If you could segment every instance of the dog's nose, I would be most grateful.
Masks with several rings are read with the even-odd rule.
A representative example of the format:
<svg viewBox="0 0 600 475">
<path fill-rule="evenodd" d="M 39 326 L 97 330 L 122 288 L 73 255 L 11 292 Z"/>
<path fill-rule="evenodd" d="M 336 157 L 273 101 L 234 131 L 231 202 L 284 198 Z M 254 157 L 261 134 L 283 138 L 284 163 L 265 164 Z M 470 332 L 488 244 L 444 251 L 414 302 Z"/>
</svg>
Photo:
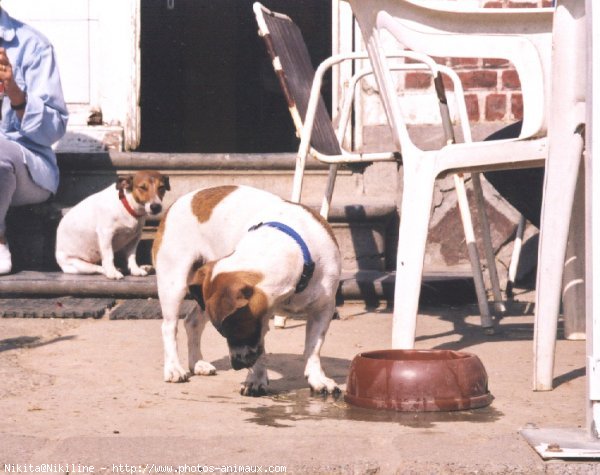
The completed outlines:
<svg viewBox="0 0 600 475">
<path fill-rule="evenodd" d="M 162 210 L 162 205 L 157 203 L 154 203 L 150 205 L 150 209 L 152 214 L 157 214 L 161 212 Z"/>
<path fill-rule="evenodd" d="M 233 369 L 237 371 L 238 370 L 250 367 L 251 365 L 248 364 L 243 358 L 238 355 L 230 357 L 231 364 Z"/>
<path fill-rule="evenodd" d="M 249 368 L 253 366 L 256 362 L 263 352 L 261 348 L 250 348 L 246 347 L 241 351 L 230 351 L 230 360 L 233 370 L 239 370 L 245 368 Z"/>
</svg>

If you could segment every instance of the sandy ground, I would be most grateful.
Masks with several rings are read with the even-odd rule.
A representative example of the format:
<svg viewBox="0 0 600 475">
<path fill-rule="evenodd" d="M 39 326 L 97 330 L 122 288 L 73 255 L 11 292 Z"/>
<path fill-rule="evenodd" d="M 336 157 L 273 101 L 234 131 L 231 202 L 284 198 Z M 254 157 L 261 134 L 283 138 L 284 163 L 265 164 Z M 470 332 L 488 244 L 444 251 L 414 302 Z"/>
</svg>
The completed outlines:
<svg viewBox="0 0 600 475">
<path fill-rule="evenodd" d="M 188 383 L 176 384 L 162 382 L 162 346 L 159 320 L 135 320 L 1 319 L 0 327 L 0 471 L 18 468 L 34 471 L 41 464 L 58 464 L 48 467 L 58 473 L 80 473 L 93 466 L 94 473 L 156 473 L 162 468 L 197 473 L 199 468 L 221 472 L 222 466 L 260 466 L 263 472 L 314 473 L 600 473 L 597 463 L 544 462 L 517 432 L 524 426 L 582 427 L 585 417 L 585 342 L 557 341 L 555 391 L 538 393 L 531 392 L 533 319 L 529 306 L 523 304 L 521 314 L 503 319 L 497 335 L 485 338 L 479 329 L 475 306 L 429 308 L 419 317 L 417 348 L 449 348 L 477 353 L 487 370 L 494 401 L 488 408 L 447 413 L 398 413 L 357 409 L 339 400 L 311 397 L 303 377 L 304 321 L 292 320 L 284 330 L 273 330 L 267 335 L 272 393 L 262 398 L 246 398 L 237 393 L 246 371 L 235 372 L 230 368 L 225 340 L 209 325 L 203 337 L 204 357 L 218 368 L 217 376 L 193 377 Z M 357 352 L 390 347 L 391 314 L 388 310 L 366 311 L 363 305 L 350 303 L 340 307 L 341 319 L 333 321 L 322 353 L 324 370 L 344 388 L 350 362 Z M 180 323 L 180 353 L 185 360 L 184 329 Z"/>
</svg>

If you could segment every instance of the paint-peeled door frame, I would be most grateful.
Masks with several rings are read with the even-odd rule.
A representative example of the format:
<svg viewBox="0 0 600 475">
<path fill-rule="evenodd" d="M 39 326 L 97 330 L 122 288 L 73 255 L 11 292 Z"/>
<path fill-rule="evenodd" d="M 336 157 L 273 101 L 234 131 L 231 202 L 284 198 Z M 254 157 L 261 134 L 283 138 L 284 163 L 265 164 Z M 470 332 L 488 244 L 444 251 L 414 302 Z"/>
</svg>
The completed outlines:
<svg viewBox="0 0 600 475">
<path fill-rule="evenodd" d="M 99 23 L 99 35 L 103 42 L 100 47 L 101 65 L 99 73 L 100 93 L 100 101 L 104 123 L 123 126 L 123 149 L 132 150 L 139 146 L 141 131 L 140 92 L 141 76 L 141 59 L 140 42 L 141 20 L 141 0 L 92 0 L 98 9 Z"/>
</svg>

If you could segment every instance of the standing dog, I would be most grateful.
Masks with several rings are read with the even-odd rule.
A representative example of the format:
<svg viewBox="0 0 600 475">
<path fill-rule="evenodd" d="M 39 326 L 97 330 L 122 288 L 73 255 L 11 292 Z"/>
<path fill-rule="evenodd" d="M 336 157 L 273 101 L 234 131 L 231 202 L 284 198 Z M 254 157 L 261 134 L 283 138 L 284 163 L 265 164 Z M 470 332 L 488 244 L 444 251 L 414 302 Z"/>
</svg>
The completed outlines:
<svg viewBox="0 0 600 475">
<path fill-rule="evenodd" d="M 222 186 L 189 193 L 175 202 L 162 221 L 153 249 L 159 296 L 163 315 L 164 381 L 177 382 L 188 380 L 189 373 L 179 363 L 176 340 L 179 308 L 189 290 L 200 306 L 186 317 L 185 324 L 188 340 L 189 370 L 195 374 L 215 374 L 215 368 L 201 357 L 200 336 L 208 317 L 228 343 L 231 364 L 234 369 L 248 368 L 249 372 L 241 390 L 242 395 L 256 396 L 265 394 L 268 382 L 264 358 L 264 337 L 269 327 L 269 318 L 276 314 L 306 316 L 305 374 L 312 391 L 339 394 L 336 383 L 323 373 L 319 353 L 335 309 L 335 296 L 339 282 L 341 266 L 340 252 L 330 227 L 321 217 L 303 206 L 285 201 L 270 193 L 246 186 Z"/>
<path fill-rule="evenodd" d="M 68 211 L 59 224 L 57 231 L 56 250 L 56 260 L 64 273 L 79 274 L 91 274 L 100 273 L 111 279 L 120 279 L 124 276 L 114 265 L 114 255 L 119 252 L 123 253 L 127 260 L 127 266 L 132 276 L 146 276 L 150 266 L 139 267 L 136 260 L 136 252 L 144 224 L 147 216 L 157 216 L 163 211 L 162 200 L 169 187 L 169 178 L 155 171 L 139 171 L 133 175 L 118 178 L 116 186 L 112 185 L 101 191 L 86 198 Z"/>
</svg>

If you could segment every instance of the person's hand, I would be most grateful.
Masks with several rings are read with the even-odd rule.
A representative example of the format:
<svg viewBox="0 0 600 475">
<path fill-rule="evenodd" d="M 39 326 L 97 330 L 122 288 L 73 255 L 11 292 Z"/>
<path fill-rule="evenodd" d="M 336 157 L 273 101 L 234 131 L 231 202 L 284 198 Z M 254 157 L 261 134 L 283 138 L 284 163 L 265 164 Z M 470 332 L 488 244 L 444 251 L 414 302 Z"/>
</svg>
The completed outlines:
<svg viewBox="0 0 600 475">
<path fill-rule="evenodd" d="M 17 106 L 25 103 L 26 99 L 26 95 L 25 94 L 14 80 L 12 66 L 4 48 L 0 47 L 0 81 L 2 84 L 4 90 L 4 94 L 9 98 L 12 105 Z"/>
</svg>

